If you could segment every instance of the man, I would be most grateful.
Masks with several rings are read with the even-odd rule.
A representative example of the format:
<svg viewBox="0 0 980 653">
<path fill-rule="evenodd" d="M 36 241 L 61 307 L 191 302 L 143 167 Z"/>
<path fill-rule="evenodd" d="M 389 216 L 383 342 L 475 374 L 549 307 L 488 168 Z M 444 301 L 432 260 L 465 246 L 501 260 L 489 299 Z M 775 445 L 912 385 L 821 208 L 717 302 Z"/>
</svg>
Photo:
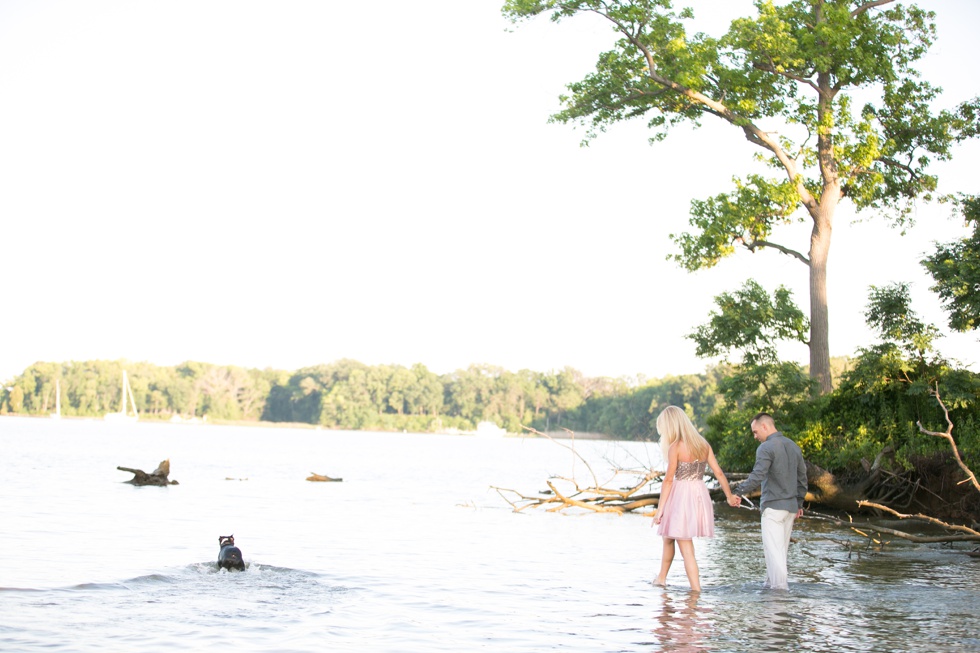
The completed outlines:
<svg viewBox="0 0 980 653">
<path fill-rule="evenodd" d="M 750 424 L 753 437 L 761 443 L 757 450 L 755 465 L 749 477 L 732 489 L 733 496 L 728 502 L 734 506 L 740 505 L 743 495 L 753 491 L 761 486 L 761 528 L 767 572 L 765 586 L 774 589 L 788 589 L 787 578 L 787 558 L 790 539 L 794 520 L 803 515 L 803 503 L 808 489 L 806 467 L 799 447 L 777 430 L 772 416 L 766 413 L 758 413 Z"/>
</svg>

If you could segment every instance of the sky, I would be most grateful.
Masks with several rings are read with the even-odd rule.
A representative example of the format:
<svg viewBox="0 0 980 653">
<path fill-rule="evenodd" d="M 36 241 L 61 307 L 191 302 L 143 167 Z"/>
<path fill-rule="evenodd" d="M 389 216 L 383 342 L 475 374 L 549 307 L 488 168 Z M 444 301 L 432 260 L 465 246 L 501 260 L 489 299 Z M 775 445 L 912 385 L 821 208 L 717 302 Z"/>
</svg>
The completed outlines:
<svg viewBox="0 0 980 653">
<path fill-rule="evenodd" d="M 730 190 L 732 177 L 749 169 L 753 149 L 737 131 L 719 124 L 677 128 L 666 141 L 651 146 L 642 121 L 617 126 L 582 148 L 583 129 L 548 122 L 566 85 L 584 77 L 616 36 L 598 18 L 555 25 L 544 19 L 513 26 L 500 16 L 501 0 L 380 0 L 376 2 L 208 0 L 0 0 L 0 380 L 10 379 L 36 361 L 132 360 L 171 366 L 186 360 L 288 370 L 349 358 L 373 365 L 422 363 L 439 374 L 476 364 L 543 371 L 571 366 L 591 376 L 646 378 L 701 372 L 713 361 L 699 359 L 687 335 L 706 320 L 715 296 L 753 277 L 770 289 L 786 284 L 804 308 L 808 303 L 806 267 L 776 252 L 742 253 L 710 269 L 690 274 L 665 258 L 675 250 L 668 235 L 686 231 L 690 201 Z M 944 206 L 918 204 L 916 226 L 902 235 L 880 219 L 838 211 L 828 270 L 832 355 L 850 355 L 875 341 L 862 318 L 869 286 L 909 281 L 919 315 L 945 329 L 946 317 L 919 262 L 934 243 L 966 235 L 962 220 Z M 938 13 L 939 40 L 921 66 L 926 78 L 946 89 L 940 105 L 947 108 L 980 93 L 972 67 L 980 5 L 973 0 L 920 1 Z M 934 166 L 942 192 L 975 192 L 980 143 L 958 146 L 952 161 Z M 701 30 L 718 35 L 752 3 L 692 0 Z M 976 334 L 950 334 L 938 343 L 942 352 L 977 371 L 980 358 Z M 779 233 L 781 243 L 805 243 L 809 229 L 804 224 Z M 806 348 L 792 344 L 783 355 L 805 363 Z"/>
</svg>

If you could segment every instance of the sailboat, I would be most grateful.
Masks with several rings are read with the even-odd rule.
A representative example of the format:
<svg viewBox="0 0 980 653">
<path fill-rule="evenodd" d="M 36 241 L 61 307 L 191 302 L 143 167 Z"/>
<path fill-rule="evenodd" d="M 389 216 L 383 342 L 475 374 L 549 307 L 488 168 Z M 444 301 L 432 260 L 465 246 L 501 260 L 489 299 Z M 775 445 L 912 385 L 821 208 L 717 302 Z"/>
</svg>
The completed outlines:
<svg viewBox="0 0 980 653">
<path fill-rule="evenodd" d="M 56 378 L 56 412 L 49 414 L 52 419 L 61 419 L 60 398 L 60 380 Z"/>
<path fill-rule="evenodd" d="M 124 369 L 122 380 L 122 404 L 121 411 L 116 413 L 107 413 L 104 417 L 105 421 L 124 422 L 135 422 L 139 418 L 131 388 L 128 381 L 127 373 Z M 127 396 L 132 406 L 133 414 L 128 414 L 127 405 Z"/>
</svg>

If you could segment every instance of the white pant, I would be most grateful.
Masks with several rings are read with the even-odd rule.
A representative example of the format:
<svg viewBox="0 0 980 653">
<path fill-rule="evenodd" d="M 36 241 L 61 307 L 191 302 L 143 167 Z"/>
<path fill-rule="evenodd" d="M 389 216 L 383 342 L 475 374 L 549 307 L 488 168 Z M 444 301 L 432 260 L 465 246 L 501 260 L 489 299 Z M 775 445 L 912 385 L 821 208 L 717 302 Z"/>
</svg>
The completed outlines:
<svg viewBox="0 0 980 653">
<path fill-rule="evenodd" d="M 787 576 L 787 557 L 791 534 L 796 515 L 796 512 L 768 508 L 762 513 L 761 527 L 767 573 L 766 580 L 764 586 L 773 589 L 788 589 Z"/>
</svg>

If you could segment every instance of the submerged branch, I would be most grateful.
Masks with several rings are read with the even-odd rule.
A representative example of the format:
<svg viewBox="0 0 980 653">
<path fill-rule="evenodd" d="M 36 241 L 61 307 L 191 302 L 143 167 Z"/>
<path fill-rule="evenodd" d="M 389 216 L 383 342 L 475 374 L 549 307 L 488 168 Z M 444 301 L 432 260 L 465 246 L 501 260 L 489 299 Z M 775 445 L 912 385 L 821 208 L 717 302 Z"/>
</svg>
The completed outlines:
<svg viewBox="0 0 980 653">
<path fill-rule="evenodd" d="M 901 519 L 912 519 L 922 521 L 939 526 L 952 531 L 959 531 L 980 538 L 980 532 L 969 527 L 962 525 L 951 524 L 930 516 L 922 514 L 916 514 L 914 515 L 901 513 L 887 506 L 876 503 L 865 501 L 857 501 L 858 505 L 862 507 L 868 507 L 880 510 L 891 514 Z"/>
</svg>

